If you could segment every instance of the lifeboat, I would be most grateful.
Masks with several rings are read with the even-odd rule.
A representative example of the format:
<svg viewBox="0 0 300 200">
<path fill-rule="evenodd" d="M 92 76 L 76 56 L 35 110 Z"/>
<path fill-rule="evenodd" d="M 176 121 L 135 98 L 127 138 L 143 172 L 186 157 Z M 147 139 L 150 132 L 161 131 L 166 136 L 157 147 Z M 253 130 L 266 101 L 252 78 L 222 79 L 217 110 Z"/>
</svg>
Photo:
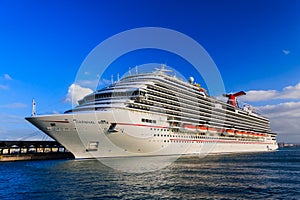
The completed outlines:
<svg viewBox="0 0 300 200">
<path fill-rule="evenodd" d="M 265 133 L 261 134 L 262 137 L 266 137 L 267 135 L 268 134 L 263 134 Z"/>
<path fill-rule="evenodd" d="M 240 137 L 244 135 L 244 132 L 239 130 L 238 130 L 234 131 L 234 133 L 235 135 Z"/>
<path fill-rule="evenodd" d="M 220 134 L 224 133 L 225 130 L 223 129 L 219 129 L 216 131 Z"/>
<path fill-rule="evenodd" d="M 196 125 L 188 124 L 183 124 L 181 129 L 183 130 L 181 131 L 196 131 Z"/>
<path fill-rule="evenodd" d="M 266 134 L 262 133 L 260 133 L 259 132 L 258 137 L 266 137 Z"/>
<path fill-rule="evenodd" d="M 202 133 L 206 133 L 207 131 L 207 127 L 205 126 L 197 126 L 197 131 L 201 132 Z"/>
<path fill-rule="evenodd" d="M 217 129 L 213 127 L 208 127 L 207 130 L 209 133 L 217 133 Z"/>
<path fill-rule="evenodd" d="M 226 129 L 228 130 L 225 130 L 224 134 L 226 135 L 230 135 L 233 136 L 234 134 L 234 130 L 230 129 Z"/>
<path fill-rule="evenodd" d="M 257 138 L 258 137 L 260 137 L 260 133 L 253 133 L 253 136 Z"/>
<path fill-rule="evenodd" d="M 254 133 L 250 131 L 247 132 L 247 137 L 254 137 Z"/>
<path fill-rule="evenodd" d="M 184 123 L 183 128 L 190 129 L 196 129 L 196 126 L 191 124 L 185 124 Z"/>
<path fill-rule="evenodd" d="M 240 131 L 240 136 L 242 136 L 246 137 L 247 136 L 247 132 L 245 131 Z"/>
</svg>

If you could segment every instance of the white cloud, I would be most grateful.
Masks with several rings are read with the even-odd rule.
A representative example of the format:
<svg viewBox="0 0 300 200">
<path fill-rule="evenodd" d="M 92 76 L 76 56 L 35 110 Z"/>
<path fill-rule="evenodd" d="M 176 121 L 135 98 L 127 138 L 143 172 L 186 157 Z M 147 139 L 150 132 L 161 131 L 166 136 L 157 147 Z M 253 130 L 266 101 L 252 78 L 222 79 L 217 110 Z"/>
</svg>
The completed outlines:
<svg viewBox="0 0 300 200">
<path fill-rule="evenodd" d="M 9 74 L 5 74 L 2 76 L 0 76 L 0 80 L 1 82 L 0 86 L 0 90 L 8 90 L 9 88 L 8 84 L 7 86 L 7 81 L 9 81 L 13 80 Z"/>
<path fill-rule="evenodd" d="M 33 128 L 25 128 L 9 129 L 1 130 L 1 126 L 0 129 L 0 140 L 8 140 L 12 141 L 14 140 L 18 141 L 22 140 L 33 141 L 39 141 L 52 140 L 51 138 L 42 132 Z"/>
<path fill-rule="evenodd" d="M 270 119 L 271 127 L 272 131 L 273 131 L 279 134 L 280 141 L 283 142 L 283 141 L 288 142 L 300 142 L 298 139 L 298 141 L 294 141 L 290 138 L 297 138 L 297 135 L 300 140 L 300 125 L 299 121 L 300 117 L 300 102 L 284 102 L 286 103 L 282 103 L 275 105 L 268 105 L 259 107 L 260 111 L 262 112 L 264 116 L 268 117 Z"/>
<path fill-rule="evenodd" d="M 298 85 L 292 86 L 288 86 L 284 88 L 280 91 L 274 90 L 252 90 L 245 92 L 248 94 L 239 98 L 243 101 L 252 101 L 250 102 L 264 101 L 278 99 L 289 99 L 300 100 L 300 83 L 296 84 Z"/>
<path fill-rule="evenodd" d="M 3 75 L 4 79 L 8 80 L 12 80 L 11 76 L 9 74 L 5 74 Z"/>
<path fill-rule="evenodd" d="M 270 117 L 275 118 L 283 118 L 288 116 L 289 117 L 300 117 L 300 102 L 284 102 L 286 103 L 282 103 L 275 105 L 268 105 L 259 107 L 259 108 L 262 112 L 266 114 Z M 299 124 L 300 126 L 300 123 Z"/>
<path fill-rule="evenodd" d="M 94 79 L 96 80 L 80 80 L 77 82 L 79 86 L 80 85 L 81 87 L 90 88 L 96 88 L 98 84 L 98 80 Z"/>
<path fill-rule="evenodd" d="M 0 90 L 8 90 L 10 88 L 6 85 L 4 85 L 0 84 Z"/>
<path fill-rule="evenodd" d="M 100 79 L 96 78 L 98 79 L 84 80 L 79 80 L 77 81 L 78 85 L 83 86 L 81 87 L 94 88 L 96 89 L 99 86 L 105 86 L 111 84 L 111 80 L 105 79 L 104 78 Z"/>
<path fill-rule="evenodd" d="M 0 120 L 3 126 L 5 126 L 9 124 L 23 124 L 24 122 L 24 117 L 22 116 L 15 115 L 4 113 L 0 113 Z"/>
<path fill-rule="evenodd" d="M 55 114 L 59 114 L 60 112 L 56 110 L 54 110 L 50 113 Z"/>
<path fill-rule="evenodd" d="M 8 104 L 2 105 L 0 105 L 0 108 L 13 108 L 11 109 L 18 108 L 26 108 L 27 106 L 27 104 L 17 102 L 15 103 Z"/>
<path fill-rule="evenodd" d="M 246 96 L 244 96 L 240 97 L 241 100 L 246 101 L 261 101 L 268 100 L 273 98 L 277 95 L 277 91 L 273 90 L 251 90 L 247 92 L 246 91 Z"/>
<path fill-rule="evenodd" d="M 265 116 L 270 119 L 271 130 L 278 134 L 279 142 L 295 142 L 300 143 L 300 83 L 293 86 L 287 86 L 280 90 L 253 90 L 246 92 L 248 94 L 239 98 L 243 101 L 254 102 L 267 102 L 269 101 L 274 102 L 283 101 L 274 105 L 268 105 L 257 107 L 258 110 Z"/>
<path fill-rule="evenodd" d="M 23 116 L 0 112 L 0 140 L 41 140 L 50 139 L 46 135 L 33 126 L 23 118 L 25 117 Z"/>
<path fill-rule="evenodd" d="M 68 92 L 66 96 L 65 101 L 69 103 L 78 104 L 78 102 L 77 101 L 81 99 L 88 94 L 89 94 L 93 92 L 94 91 L 89 88 L 82 87 L 79 85 L 75 84 L 71 84 L 68 89 Z"/>
<path fill-rule="evenodd" d="M 290 54 L 290 51 L 285 49 L 281 51 L 286 55 Z"/>
</svg>

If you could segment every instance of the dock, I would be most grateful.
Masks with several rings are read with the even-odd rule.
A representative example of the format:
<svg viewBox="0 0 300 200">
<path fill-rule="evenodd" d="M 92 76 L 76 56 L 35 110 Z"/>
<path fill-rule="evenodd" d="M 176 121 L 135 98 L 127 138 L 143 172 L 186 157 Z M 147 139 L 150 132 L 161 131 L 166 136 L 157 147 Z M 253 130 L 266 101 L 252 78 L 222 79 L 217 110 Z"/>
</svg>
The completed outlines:
<svg viewBox="0 0 300 200">
<path fill-rule="evenodd" d="M 0 162 L 7 161 L 17 161 L 34 160 L 38 160 L 61 159 L 73 159 L 74 157 L 72 153 L 70 152 L 64 147 L 59 143 L 55 141 L 0 141 Z"/>
</svg>

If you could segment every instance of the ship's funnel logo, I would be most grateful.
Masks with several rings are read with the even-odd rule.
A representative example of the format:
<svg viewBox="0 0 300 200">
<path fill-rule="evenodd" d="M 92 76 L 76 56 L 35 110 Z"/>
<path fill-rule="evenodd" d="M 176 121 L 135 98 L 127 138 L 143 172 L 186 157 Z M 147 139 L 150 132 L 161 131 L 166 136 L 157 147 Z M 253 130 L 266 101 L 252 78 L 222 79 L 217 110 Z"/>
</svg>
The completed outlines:
<svg viewBox="0 0 300 200">
<path fill-rule="evenodd" d="M 228 99 L 227 103 L 235 107 L 238 107 L 236 97 L 244 95 L 245 95 L 247 94 L 243 91 L 238 92 L 233 94 L 223 94 L 223 96 L 228 98 Z"/>
</svg>

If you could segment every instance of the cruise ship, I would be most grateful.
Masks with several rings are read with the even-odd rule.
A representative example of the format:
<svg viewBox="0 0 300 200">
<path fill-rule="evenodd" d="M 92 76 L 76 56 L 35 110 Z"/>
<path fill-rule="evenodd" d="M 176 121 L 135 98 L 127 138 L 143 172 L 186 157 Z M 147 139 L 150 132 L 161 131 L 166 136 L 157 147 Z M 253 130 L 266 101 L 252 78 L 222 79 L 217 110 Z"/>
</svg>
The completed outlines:
<svg viewBox="0 0 300 200">
<path fill-rule="evenodd" d="M 60 143 L 74 154 L 75 158 L 88 158 L 142 156 L 191 155 L 200 155 L 230 153 L 274 151 L 278 148 L 276 134 L 271 131 L 269 120 L 265 117 L 255 112 L 248 106 L 240 108 L 235 97 L 246 94 L 242 91 L 234 94 L 223 94 L 228 98 L 227 102 L 208 95 L 205 89 L 195 82 L 191 76 L 187 82 L 170 74 L 168 70 L 163 67 L 148 73 L 130 74 L 115 82 L 86 96 L 78 102 L 78 106 L 62 114 L 44 115 L 33 115 L 25 119 L 52 138 Z"/>
</svg>

